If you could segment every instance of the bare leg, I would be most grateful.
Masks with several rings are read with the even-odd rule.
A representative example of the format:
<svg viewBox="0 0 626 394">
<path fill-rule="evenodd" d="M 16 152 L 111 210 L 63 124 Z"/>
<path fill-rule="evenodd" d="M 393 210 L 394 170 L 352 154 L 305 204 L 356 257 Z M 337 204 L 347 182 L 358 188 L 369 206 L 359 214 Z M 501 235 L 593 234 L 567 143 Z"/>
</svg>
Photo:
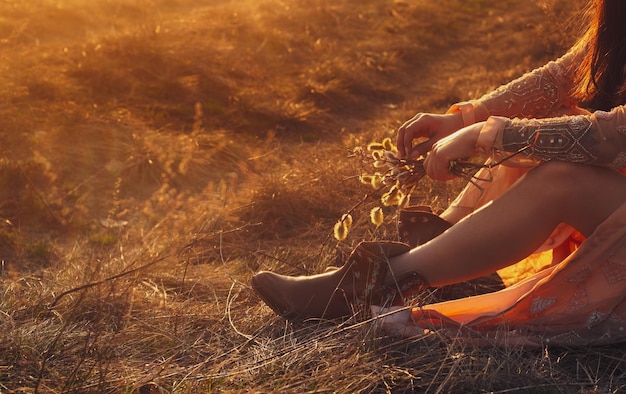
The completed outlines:
<svg viewBox="0 0 626 394">
<path fill-rule="evenodd" d="M 484 275 L 519 261 L 537 249 L 559 223 L 564 222 L 588 235 L 626 200 L 626 177 L 616 172 L 603 168 L 559 162 L 550 162 L 530 171 L 498 199 L 466 217 L 434 240 L 390 260 L 391 272 L 396 279 L 407 272 L 416 271 L 432 286 L 438 287 L 464 281 Z"/>
</svg>

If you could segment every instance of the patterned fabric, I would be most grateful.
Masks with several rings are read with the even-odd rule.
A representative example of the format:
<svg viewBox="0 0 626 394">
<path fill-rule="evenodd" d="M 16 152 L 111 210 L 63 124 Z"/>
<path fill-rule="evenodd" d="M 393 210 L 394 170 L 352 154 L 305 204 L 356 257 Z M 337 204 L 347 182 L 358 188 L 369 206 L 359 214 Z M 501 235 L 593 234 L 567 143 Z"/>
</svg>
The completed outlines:
<svg viewBox="0 0 626 394">
<path fill-rule="evenodd" d="M 564 56 L 515 80 L 476 100 L 453 105 L 448 112 L 462 111 L 465 124 L 467 119 L 478 121 L 488 121 L 481 134 L 477 148 L 480 152 L 492 154 L 494 158 L 501 159 L 517 152 L 524 153 L 514 160 L 508 161 L 507 165 L 528 166 L 551 160 L 559 160 L 605 166 L 620 169 L 626 164 L 622 153 L 626 151 L 626 108 L 622 106 L 614 108 L 611 112 L 601 111 L 590 113 L 577 107 L 577 103 L 569 96 L 573 85 L 573 65 L 578 64 L 584 47 L 575 47 Z M 484 135 L 490 136 L 485 140 Z"/>
<path fill-rule="evenodd" d="M 578 104 L 570 98 L 569 93 L 573 85 L 572 65 L 577 64 L 584 50 L 575 47 L 562 57 L 526 74 L 518 79 L 500 87 L 477 100 L 454 104 L 447 113 L 462 111 L 465 126 L 469 125 L 467 120 L 471 119 L 475 122 L 484 121 L 491 116 L 500 116 L 510 118 L 528 118 L 532 117 L 539 118 L 548 117 L 560 112 L 571 112 L 570 110 L 562 111 L 563 108 L 570 109 Z"/>
<path fill-rule="evenodd" d="M 543 119 L 511 119 L 493 116 L 488 126 L 499 129 L 494 133 L 490 133 L 495 139 L 492 144 L 492 149 L 501 157 L 517 152 L 522 153 L 525 158 L 533 160 L 537 163 L 542 161 L 557 160 L 597 165 L 620 169 L 626 167 L 624 156 L 626 149 L 626 135 L 623 131 L 626 127 L 626 106 L 615 107 L 611 112 L 597 111 L 593 114 L 573 115 Z M 513 165 L 520 160 L 513 160 L 508 165 Z"/>
<path fill-rule="evenodd" d="M 556 108 L 575 104 L 569 101 L 567 92 L 571 86 L 572 78 L 567 73 L 564 63 L 568 65 L 574 54 L 570 54 L 556 62 L 552 62 L 541 68 L 528 73 L 521 78 L 501 87 L 482 97 L 479 101 L 487 110 L 490 114 L 509 115 L 513 117 L 534 117 L 549 116 Z"/>
<path fill-rule="evenodd" d="M 507 123 L 503 130 L 501 150 L 509 153 L 521 151 L 526 155 L 543 161 L 558 160 L 581 163 L 591 163 L 597 160 L 597 155 L 594 151 L 597 143 L 591 131 L 593 124 L 589 118 L 581 115 L 562 118 L 556 118 L 549 121 L 532 119 L 524 121 L 514 120 Z"/>
</svg>

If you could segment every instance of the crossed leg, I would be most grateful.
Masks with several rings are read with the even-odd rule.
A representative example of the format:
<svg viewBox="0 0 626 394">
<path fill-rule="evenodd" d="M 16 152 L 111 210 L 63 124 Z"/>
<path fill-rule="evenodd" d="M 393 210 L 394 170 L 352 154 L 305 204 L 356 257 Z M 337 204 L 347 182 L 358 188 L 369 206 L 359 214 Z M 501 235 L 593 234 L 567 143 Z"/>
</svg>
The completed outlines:
<svg viewBox="0 0 626 394">
<path fill-rule="evenodd" d="M 432 286 L 438 287 L 464 281 L 488 274 L 518 261 L 533 253 L 561 222 L 568 224 L 587 236 L 626 200 L 626 177 L 619 173 L 605 168 L 561 162 L 548 162 L 529 172 L 497 199 L 464 218 L 439 237 L 404 254 L 390 259 L 391 272 L 396 279 L 408 272 L 416 271 Z"/>
</svg>

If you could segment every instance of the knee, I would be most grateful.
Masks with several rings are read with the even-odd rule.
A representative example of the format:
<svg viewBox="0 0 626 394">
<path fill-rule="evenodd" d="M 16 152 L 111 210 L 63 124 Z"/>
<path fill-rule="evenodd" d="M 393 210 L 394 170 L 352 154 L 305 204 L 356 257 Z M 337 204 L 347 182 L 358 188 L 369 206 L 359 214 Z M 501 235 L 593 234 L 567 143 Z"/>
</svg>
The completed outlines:
<svg viewBox="0 0 626 394">
<path fill-rule="evenodd" d="M 535 176 L 540 177 L 547 180 L 560 180 L 569 178 L 583 167 L 582 165 L 568 162 L 560 161 L 549 161 L 542 164 L 530 172 Z"/>
<path fill-rule="evenodd" d="M 527 181 L 535 183 L 537 187 L 545 191 L 552 191 L 556 193 L 562 193 L 567 194 L 575 187 L 580 180 L 582 173 L 588 170 L 589 166 L 561 161 L 550 161 L 542 164 L 527 174 Z"/>
<path fill-rule="evenodd" d="M 597 166 L 559 161 L 550 161 L 544 163 L 527 173 L 527 181 L 532 183 L 541 190 L 548 191 L 568 195 L 573 191 L 579 193 L 583 190 L 592 191 L 596 188 L 601 188 L 603 184 L 611 179 L 616 177 L 623 181 L 622 175 L 616 172 L 607 168 Z"/>
</svg>

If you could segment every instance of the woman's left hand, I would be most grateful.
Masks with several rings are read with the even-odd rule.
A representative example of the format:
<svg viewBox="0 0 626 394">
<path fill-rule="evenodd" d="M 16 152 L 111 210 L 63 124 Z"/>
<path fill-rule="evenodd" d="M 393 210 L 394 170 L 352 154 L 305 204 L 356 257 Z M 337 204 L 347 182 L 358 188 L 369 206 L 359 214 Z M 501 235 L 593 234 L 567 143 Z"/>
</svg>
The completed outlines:
<svg viewBox="0 0 626 394">
<path fill-rule="evenodd" d="M 449 172 L 451 161 L 470 158 L 476 154 L 476 146 L 479 134 L 485 123 L 486 122 L 479 122 L 463 128 L 452 134 L 436 142 L 427 156 L 424 162 L 426 173 L 430 178 L 443 181 L 453 179 L 455 176 Z"/>
</svg>

